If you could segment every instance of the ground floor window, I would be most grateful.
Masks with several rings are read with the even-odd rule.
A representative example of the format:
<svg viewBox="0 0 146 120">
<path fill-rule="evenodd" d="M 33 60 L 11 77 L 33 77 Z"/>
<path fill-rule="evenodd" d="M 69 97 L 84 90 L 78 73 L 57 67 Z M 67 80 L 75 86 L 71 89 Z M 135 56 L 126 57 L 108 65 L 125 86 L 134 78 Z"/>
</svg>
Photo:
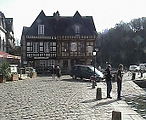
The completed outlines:
<svg viewBox="0 0 146 120">
<path fill-rule="evenodd" d="M 34 60 L 34 67 L 38 73 L 46 73 L 51 72 L 49 70 L 50 66 L 55 65 L 55 60 Z"/>
</svg>

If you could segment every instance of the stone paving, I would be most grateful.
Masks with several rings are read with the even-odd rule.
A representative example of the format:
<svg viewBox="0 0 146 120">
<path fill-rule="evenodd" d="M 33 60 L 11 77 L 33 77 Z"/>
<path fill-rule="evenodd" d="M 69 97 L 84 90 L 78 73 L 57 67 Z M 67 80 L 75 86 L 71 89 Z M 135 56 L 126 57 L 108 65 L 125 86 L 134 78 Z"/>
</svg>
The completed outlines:
<svg viewBox="0 0 146 120">
<path fill-rule="evenodd" d="M 103 82 L 98 82 L 96 86 L 102 88 L 102 100 L 96 100 L 96 89 L 91 89 L 91 83 L 86 81 L 80 80 L 73 80 L 68 76 L 63 76 L 61 80 L 54 80 L 50 77 L 38 77 L 34 79 L 18 80 L 20 81 L 1 83 L 0 86 L 0 120 L 111 120 L 112 116 L 112 111 L 115 110 L 121 111 L 123 120 L 142 120 L 138 113 L 134 111 L 128 106 L 124 100 L 117 101 L 116 96 L 116 83 L 113 83 L 113 88 L 112 93 L 113 99 L 106 99 L 106 84 Z M 141 93 L 141 94 L 145 94 L 145 92 L 134 84 L 134 83 L 128 80 L 123 83 L 123 95 L 133 95 Z M 133 93 L 133 90 L 137 89 L 138 87 L 139 91 Z M 130 88 L 129 89 L 129 85 L 134 87 Z"/>
</svg>

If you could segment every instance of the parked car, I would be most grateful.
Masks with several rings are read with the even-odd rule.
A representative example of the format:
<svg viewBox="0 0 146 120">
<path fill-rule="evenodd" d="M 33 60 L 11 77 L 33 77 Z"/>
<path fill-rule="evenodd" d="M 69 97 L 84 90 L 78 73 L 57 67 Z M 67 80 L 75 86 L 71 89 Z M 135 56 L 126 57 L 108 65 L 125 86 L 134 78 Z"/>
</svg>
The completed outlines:
<svg viewBox="0 0 146 120">
<path fill-rule="evenodd" d="M 35 72 L 35 69 L 32 67 L 25 67 L 25 73 Z"/>
<path fill-rule="evenodd" d="M 141 63 L 143 64 L 139 64 L 140 70 L 141 70 L 145 72 L 146 70 L 146 63 Z"/>
<path fill-rule="evenodd" d="M 84 79 L 82 78 L 89 79 L 90 79 L 92 75 L 93 77 L 94 73 L 94 67 L 93 66 L 85 65 L 76 65 L 71 69 L 70 76 L 74 78 L 73 79 L 79 78 Z M 99 79 L 102 79 L 104 75 L 102 75 L 104 74 L 95 68 L 95 72 L 96 80 L 99 81 L 101 80 Z"/>
<path fill-rule="evenodd" d="M 130 65 L 129 70 L 130 71 L 139 71 L 140 69 L 140 67 L 136 65 Z"/>
</svg>

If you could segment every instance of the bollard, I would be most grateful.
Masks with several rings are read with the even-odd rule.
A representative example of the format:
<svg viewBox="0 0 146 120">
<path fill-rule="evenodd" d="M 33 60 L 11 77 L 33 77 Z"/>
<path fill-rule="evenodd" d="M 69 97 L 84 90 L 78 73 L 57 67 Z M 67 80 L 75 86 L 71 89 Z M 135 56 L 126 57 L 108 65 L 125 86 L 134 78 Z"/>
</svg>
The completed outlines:
<svg viewBox="0 0 146 120">
<path fill-rule="evenodd" d="M 117 111 L 112 111 L 112 120 L 122 120 L 121 112 Z"/>
<path fill-rule="evenodd" d="M 20 80 L 22 80 L 22 70 L 20 68 Z"/>
<path fill-rule="evenodd" d="M 92 84 L 92 89 L 96 88 L 95 87 L 95 81 L 93 79 Z"/>
<path fill-rule="evenodd" d="M 97 88 L 96 96 L 96 100 L 101 100 L 102 98 L 102 93 L 101 88 Z"/>
</svg>

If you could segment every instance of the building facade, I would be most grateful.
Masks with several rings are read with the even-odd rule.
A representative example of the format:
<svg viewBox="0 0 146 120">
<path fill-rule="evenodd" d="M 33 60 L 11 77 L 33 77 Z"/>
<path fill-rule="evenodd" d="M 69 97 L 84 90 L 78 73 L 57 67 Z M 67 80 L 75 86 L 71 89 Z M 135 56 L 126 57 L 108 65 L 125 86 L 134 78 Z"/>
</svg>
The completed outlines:
<svg viewBox="0 0 146 120">
<path fill-rule="evenodd" d="M 76 64 L 91 64 L 92 57 L 92 52 L 95 46 L 95 41 L 97 37 L 97 33 L 95 27 L 92 16 L 81 16 L 78 11 L 73 15 L 75 16 L 60 16 L 59 12 L 58 11 L 53 14 L 53 16 L 46 16 L 44 12 L 42 10 L 30 27 L 23 27 L 23 29 L 21 39 L 22 66 L 31 66 L 35 68 L 39 73 L 42 72 L 42 73 L 47 72 L 49 66 L 54 65 L 60 65 L 61 68 L 63 72 L 68 73 L 72 66 Z"/>
<path fill-rule="evenodd" d="M 13 18 L 6 18 L 4 14 L 1 12 L 0 13 L 0 51 L 2 51 L 6 52 L 11 53 L 12 50 L 14 49 L 15 45 L 14 33 L 13 28 Z"/>
</svg>

